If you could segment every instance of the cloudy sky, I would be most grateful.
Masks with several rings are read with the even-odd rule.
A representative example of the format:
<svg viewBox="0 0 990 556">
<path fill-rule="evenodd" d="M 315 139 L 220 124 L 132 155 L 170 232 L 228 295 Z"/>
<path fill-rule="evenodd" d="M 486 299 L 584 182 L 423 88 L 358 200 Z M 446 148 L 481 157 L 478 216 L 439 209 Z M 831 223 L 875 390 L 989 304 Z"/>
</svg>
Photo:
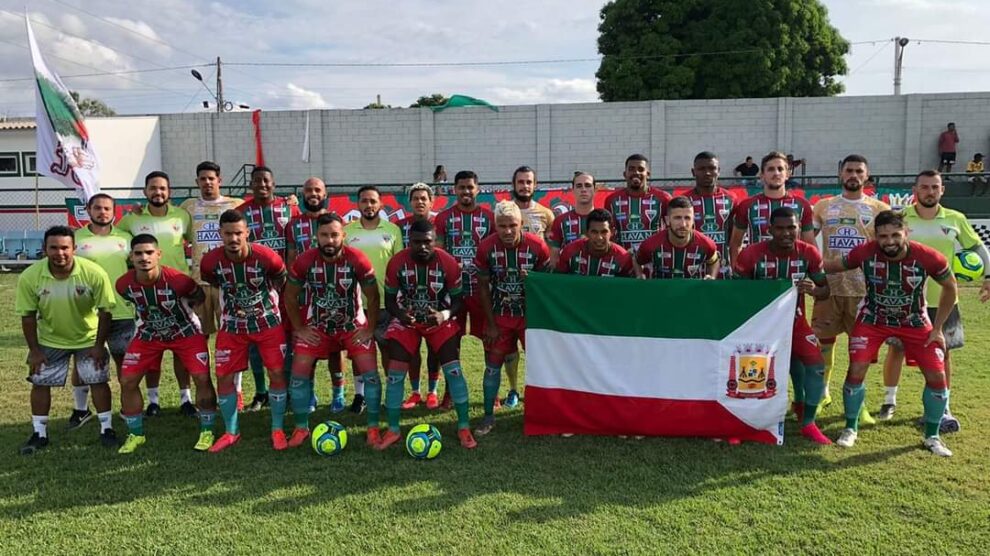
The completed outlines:
<svg viewBox="0 0 990 556">
<path fill-rule="evenodd" d="M 500 104 L 597 101 L 595 82 L 598 14 L 603 0 L 541 0 L 537 2 L 477 0 L 328 1 L 324 0 L 240 1 L 160 0 L 139 3 L 107 0 L 26 0 L 38 41 L 49 62 L 72 89 L 103 99 L 121 114 L 198 111 L 209 94 L 189 73 L 196 67 L 213 88 L 216 68 L 207 64 L 222 56 L 225 99 L 265 109 L 362 108 L 380 94 L 385 105 L 406 106 L 425 93 L 468 94 Z M 990 90 L 990 36 L 984 0 L 826 0 L 832 23 L 854 45 L 848 59 L 850 74 L 844 77 L 847 95 L 880 95 L 892 92 L 893 47 L 889 38 L 900 35 L 912 39 L 905 52 L 903 93 L 924 93 Z M 25 0 L 0 0 L 0 116 L 33 114 L 34 103 L 23 16 Z M 548 63 L 416 66 L 422 63 L 553 61 Z M 294 67 L 263 65 L 291 63 L 342 64 L 334 67 Z M 981 42 L 986 44 L 949 44 L 931 41 Z M 118 75 L 79 76 L 112 71 Z M 387 64 L 414 64 L 402 68 Z"/>
</svg>

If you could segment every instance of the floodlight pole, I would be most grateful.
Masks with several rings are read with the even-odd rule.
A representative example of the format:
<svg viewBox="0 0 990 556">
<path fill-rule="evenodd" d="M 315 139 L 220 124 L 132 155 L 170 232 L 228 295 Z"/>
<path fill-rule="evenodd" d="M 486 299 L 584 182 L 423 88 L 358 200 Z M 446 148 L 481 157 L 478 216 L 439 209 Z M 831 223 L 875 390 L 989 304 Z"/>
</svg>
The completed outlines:
<svg viewBox="0 0 990 556">
<path fill-rule="evenodd" d="M 221 114 L 224 110 L 223 88 L 222 79 L 222 72 L 221 59 L 218 55 L 217 60 L 216 86 L 217 94 L 217 112 Z"/>
<path fill-rule="evenodd" d="M 894 95 L 896 96 L 901 94 L 902 71 L 902 66 L 904 51 L 904 47 L 909 43 L 909 39 L 905 37 L 894 37 L 894 43 L 895 47 L 894 52 L 894 79 L 893 83 L 894 89 Z"/>
</svg>

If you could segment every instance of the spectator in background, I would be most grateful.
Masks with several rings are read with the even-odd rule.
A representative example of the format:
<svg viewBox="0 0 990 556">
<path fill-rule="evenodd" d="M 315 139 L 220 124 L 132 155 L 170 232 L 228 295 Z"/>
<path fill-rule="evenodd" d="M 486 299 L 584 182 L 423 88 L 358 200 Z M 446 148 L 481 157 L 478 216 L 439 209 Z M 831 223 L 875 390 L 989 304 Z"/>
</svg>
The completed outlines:
<svg viewBox="0 0 990 556">
<path fill-rule="evenodd" d="M 938 147 L 940 159 L 939 171 L 943 173 L 951 173 L 952 167 L 956 160 L 956 148 L 959 141 L 959 137 L 953 122 L 947 123 L 947 129 L 940 134 L 938 142 Z"/>
<path fill-rule="evenodd" d="M 987 193 L 988 185 L 987 177 L 984 173 L 985 167 L 984 168 L 983 155 L 980 153 L 975 153 L 972 160 L 968 162 L 966 170 L 967 174 L 972 174 L 967 180 L 973 184 L 972 193 L 974 196 L 979 195 L 983 195 Z"/>
<path fill-rule="evenodd" d="M 793 177 L 797 174 L 797 170 L 800 166 L 806 168 L 806 159 L 802 158 L 800 159 L 796 159 L 793 154 L 787 154 L 787 161 L 790 167 L 790 178 L 787 182 L 787 187 L 797 187 L 805 185 Z M 804 172 L 802 169 L 801 173 L 803 176 Z"/>
<path fill-rule="evenodd" d="M 435 186 L 435 190 L 437 194 L 445 195 L 449 195 L 453 193 L 453 187 L 446 184 L 448 180 L 446 171 L 444 165 L 437 165 L 433 174 L 433 183 Z"/>
<path fill-rule="evenodd" d="M 755 178 L 759 175 L 760 169 L 759 165 L 755 164 L 751 156 L 747 156 L 744 162 L 736 166 L 733 171 L 733 176 L 745 178 L 741 181 L 744 186 L 749 187 L 755 184 L 756 180 Z"/>
</svg>

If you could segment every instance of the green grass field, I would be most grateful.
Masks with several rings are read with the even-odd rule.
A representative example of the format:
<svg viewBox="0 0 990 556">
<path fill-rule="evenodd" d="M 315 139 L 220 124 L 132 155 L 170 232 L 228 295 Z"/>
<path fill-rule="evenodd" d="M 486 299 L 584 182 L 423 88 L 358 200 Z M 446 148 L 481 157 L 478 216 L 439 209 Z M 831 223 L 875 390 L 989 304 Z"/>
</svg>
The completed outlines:
<svg viewBox="0 0 990 556">
<path fill-rule="evenodd" d="M 437 461 L 415 462 L 398 446 L 382 454 L 363 446 L 364 420 L 348 413 L 340 419 L 352 431 L 352 443 L 340 457 L 322 459 L 306 448 L 279 454 L 270 449 L 268 412 L 242 416 L 244 436 L 239 446 L 219 455 L 193 453 L 197 422 L 178 415 L 174 378 L 163 379 L 164 416 L 146 421 L 147 444 L 129 458 L 100 447 L 95 419 L 79 431 L 64 432 L 71 405 L 70 390 L 55 390 L 49 450 L 28 458 L 16 453 L 30 433 L 24 342 L 12 307 L 16 275 L 2 275 L 0 287 L 0 554 L 219 554 L 242 553 L 345 554 L 380 553 L 515 554 L 717 553 L 986 554 L 990 541 L 990 449 L 982 428 L 990 418 L 990 307 L 978 304 L 975 287 L 962 290 L 968 345 L 957 356 L 952 406 L 964 429 L 946 439 L 956 456 L 936 459 L 921 447 L 921 434 L 912 422 L 921 412 L 921 375 L 907 369 L 899 397 L 898 414 L 892 422 L 863 428 L 855 449 L 817 448 L 797 437 L 795 424 L 789 421 L 784 447 L 749 444 L 733 447 L 703 439 L 529 438 L 522 436 L 522 410 L 500 413 L 498 428 L 471 453 L 457 447 L 452 413 L 430 415 L 423 409 L 404 416 L 403 428 L 422 421 L 434 422 L 450 441 Z M 472 389 L 472 416 L 481 416 L 480 378 L 482 366 L 480 345 L 471 339 L 462 353 Z M 823 411 L 821 427 L 833 439 L 843 426 L 839 402 Z M 882 398 L 879 367 L 869 377 L 868 406 L 875 411 Z M 323 371 L 318 385 L 325 398 L 329 383 Z M 841 377 L 833 377 L 833 392 L 840 392 Z M 837 357 L 844 374 L 845 349 Z M 314 417 L 327 418 L 325 405 Z M 246 395 L 254 387 L 246 376 Z"/>
</svg>

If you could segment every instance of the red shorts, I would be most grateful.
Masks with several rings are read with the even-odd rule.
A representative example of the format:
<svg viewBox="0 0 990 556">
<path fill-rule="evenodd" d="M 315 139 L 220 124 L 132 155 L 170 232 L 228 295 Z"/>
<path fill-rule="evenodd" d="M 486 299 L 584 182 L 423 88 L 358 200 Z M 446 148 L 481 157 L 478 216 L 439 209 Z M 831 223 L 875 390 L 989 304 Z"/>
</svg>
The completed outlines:
<svg viewBox="0 0 990 556">
<path fill-rule="evenodd" d="M 222 330 L 218 332 L 216 343 L 216 376 L 227 376 L 248 369 L 248 349 L 251 344 L 255 344 L 261 357 L 265 369 L 283 369 L 287 347 L 285 330 L 280 324 L 259 332 L 247 334 L 235 334 Z"/>
<path fill-rule="evenodd" d="M 499 331 L 499 338 L 494 342 L 485 346 L 486 351 L 495 351 L 506 355 L 518 352 L 517 341 L 522 344 L 523 349 L 525 349 L 525 339 L 526 321 L 524 316 L 511 316 L 495 315 L 495 326 Z"/>
<path fill-rule="evenodd" d="M 805 317 L 802 316 L 795 319 L 794 324 L 792 338 L 792 357 L 798 359 L 803 364 L 807 366 L 814 365 L 824 365 L 824 360 L 821 354 L 818 340 L 813 330 L 808 323 Z"/>
<path fill-rule="evenodd" d="M 879 350 L 887 338 L 896 337 L 901 341 L 907 358 L 916 362 L 922 370 L 943 371 L 945 353 L 943 347 L 937 344 L 924 345 L 932 329 L 931 325 L 924 327 L 893 327 L 878 325 L 872 325 L 858 321 L 849 336 L 849 343 L 850 361 L 856 363 L 869 363 L 875 361 Z"/>
<path fill-rule="evenodd" d="M 421 338 L 425 339 L 429 349 L 434 352 L 438 350 L 452 338 L 459 336 L 461 332 L 460 325 L 454 320 L 448 320 L 437 326 L 431 327 L 425 327 L 421 325 L 405 326 L 396 319 L 391 322 L 384 337 L 396 341 L 410 354 L 418 353 Z"/>
<path fill-rule="evenodd" d="M 171 350 L 176 358 L 180 360 L 190 374 L 208 374 L 210 369 L 209 364 L 209 350 L 205 335 L 197 334 L 187 337 L 167 342 L 159 341 L 146 341 L 136 337 L 128 344 L 123 360 L 122 375 L 128 376 L 156 371 L 160 371 L 164 351 Z"/>
<path fill-rule="evenodd" d="M 481 308 L 480 296 L 477 293 L 471 296 L 467 296 L 463 297 L 463 307 L 461 311 L 453 316 L 453 320 L 457 322 L 460 328 L 459 332 L 461 336 L 468 334 L 468 319 L 470 319 L 470 334 L 480 339 L 482 338 L 486 319 Z"/>
<path fill-rule="evenodd" d="M 328 359 L 331 353 L 338 353 L 346 350 L 349 359 L 354 359 L 359 356 L 369 354 L 375 356 L 375 343 L 373 338 L 365 343 L 355 342 L 354 336 L 358 330 L 329 334 L 318 329 L 316 332 L 320 335 L 320 341 L 318 345 L 311 345 L 296 339 L 293 346 L 294 353 L 313 357 L 317 359 Z"/>
</svg>

